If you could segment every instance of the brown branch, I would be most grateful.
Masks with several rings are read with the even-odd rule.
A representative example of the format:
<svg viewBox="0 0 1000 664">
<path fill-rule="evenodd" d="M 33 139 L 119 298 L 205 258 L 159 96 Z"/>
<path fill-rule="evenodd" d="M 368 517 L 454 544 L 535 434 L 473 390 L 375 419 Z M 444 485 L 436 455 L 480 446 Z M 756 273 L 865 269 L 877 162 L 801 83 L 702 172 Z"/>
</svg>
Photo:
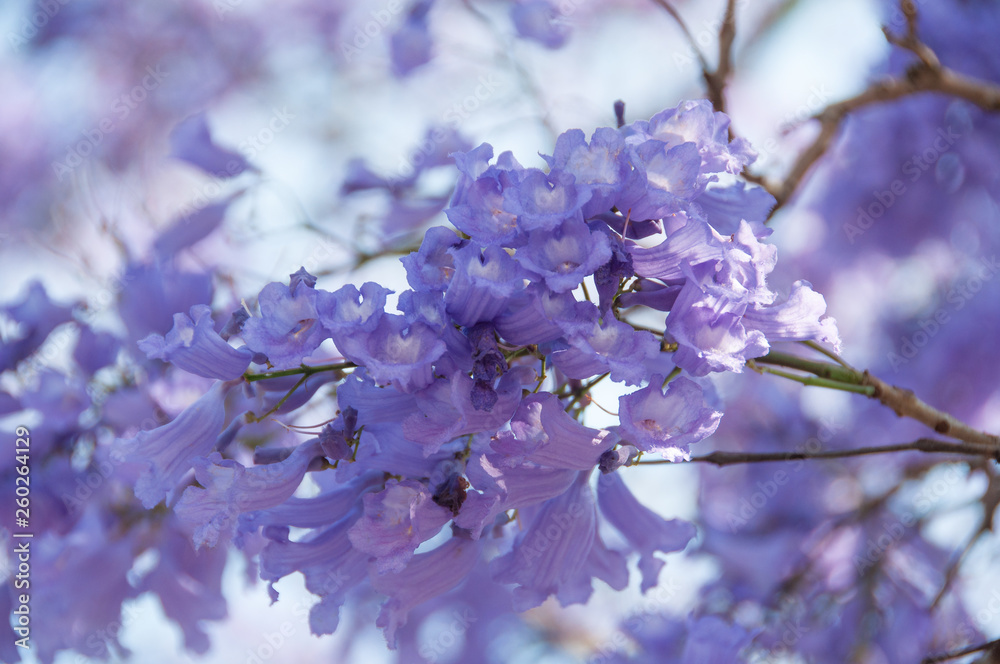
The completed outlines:
<svg viewBox="0 0 1000 664">
<path fill-rule="evenodd" d="M 920 664 L 936 664 L 979 652 L 988 651 L 992 658 L 1000 658 L 1000 638 L 992 641 L 973 646 L 968 647 L 961 650 L 927 657 L 922 660 Z"/>
<path fill-rule="evenodd" d="M 797 158 L 782 181 L 776 182 L 751 174 L 747 179 L 761 185 L 775 197 L 776 203 L 768 218 L 788 202 L 814 164 L 828 149 L 847 115 L 869 105 L 889 102 L 920 93 L 938 93 L 964 99 L 988 111 L 1000 111 L 1000 87 L 988 81 L 971 78 L 942 66 L 936 54 L 917 37 L 916 10 L 913 0 L 902 0 L 903 12 L 907 19 L 907 33 L 899 38 L 883 27 L 888 42 L 915 53 L 919 61 L 913 64 L 902 77 L 875 82 L 858 95 L 831 105 L 814 116 L 820 125 L 820 132 L 813 141 Z"/>
<path fill-rule="evenodd" d="M 708 90 L 709 98 L 717 112 L 725 112 L 726 106 L 724 92 L 727 80 L 732 70 L 732 48 L 735 37 L 735 10 L 736 0 L 728 0 L 719 34 L 719 48 L 718 65 L 713 73 L 703 68 L 703 74 Z"/>
<path fill-rule="evenodd" d="M 719 32 L 718 66 L 712 69 L 682 17 L 669 0 L 652 0 L 667 11 L 677 24 L 681 30 L 699 62 L 707 90 L 707 95 L 716 111 L 725 112 L 725 101 L 724 92 L 727 81 L 733 69 L 732 48 L 736 33 L 735 24 L 735 16 L 736 0 L 728 0 Z"/>
<path fill-rule="evenodd" d="M 900 7 L 907 23 L 907 33 L 901 37 L 895 35 L 883 25 L 882 31 L 889 43 L 912 52 L 928 67 L 932 69 L 940 69 L 940 62 L 936 54 L 919 39 L 917 26 L 918 14 L 913 0 L 901 0 Z"/>
<path fill-rule="evenodd" d="M 717 451 L 704 455 L 691 457 L 687 463 L 709 463 L 719 467 L 738 464 L 776 462 L 799 460 L 844 458 L 887 453 L 913 451 L 928 453 L 944 453 L 987 457 L 1000 461 L 1000 450 L 994 447 L 970 443 L 955 443 L 934 439 L 922 438 L 912 442 L 841 450 L 809 452 L 805 451 L 744 453 L 738 452 Z M 642 461 L 638 465 L 678 463 L 665 460 Z"/>
<path fill-rule="evenodd" d="M 890 385 L 866 371 L 862 375 L 862 384 L 873 386 L 875 391 L 871 398 L 876 399 L 894 411 L 901 417 L 907 417 L 919 421 L 940 434 L 968 442 L 1000 450 L 1000 436 L 976 430 L 949 414 L 935 408 L 917 398 L 912 390 Z"/>
<path fill-rule="evenodd" d="M 810 360 L 786 353 L 773 351 L 764 356 L 748 361 L 748 367 L 758 369 L 758 363 L 792 368 L 818 377 L 821 382 L 804 380 L 801 376 L 771 370 L 767 372 L 804 383 L 863 393 L 890 408 L 900 416 L 915 419 L 942 435 L 1000 451 L 1000 436 L 975 429 L 949 414 L 935 408 L 919 399 L 912 390 L 890 385 L 867 371 L 860 371 L 852 367 L 832 351 L 818 347 L 820 352 L 834 360 L 837 364 Z"/>
</svg>

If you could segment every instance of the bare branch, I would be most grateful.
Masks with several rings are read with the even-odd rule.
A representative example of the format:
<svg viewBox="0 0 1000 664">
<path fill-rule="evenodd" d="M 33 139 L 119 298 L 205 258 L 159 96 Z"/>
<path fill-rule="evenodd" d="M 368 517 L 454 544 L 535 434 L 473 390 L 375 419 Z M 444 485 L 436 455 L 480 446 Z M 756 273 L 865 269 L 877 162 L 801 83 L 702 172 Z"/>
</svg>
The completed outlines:
<svg viewBox="0 0 1000 664">
<path fill-rule="evenodd" d="M 936 664 L 979 652 L 988 651 L 990 655 L 994 658 L 1000 657 L 1000 639 L 999 639 L 973 646 L 968 647 L 961 650 L 937 655 L 924 658 L 920 664 Z"/>
<path fill-rule="evenodd" d="M 724 93 L 727 80 L 732 71 L 732 48 L 735 37 L 735 16 L 736 0 L 728 0 L 719 32 L 718 40 L 718 66 L 713 70 L 700 49 L 696 40 L 678 11 L 668 0 L 652 0 L 657 4 L 664 8 L 679 26 L 699 62 L 707 89 L 707 95 L 715 110 L 724 112 L 726 107 Z"/>
<path fill-rule="evenodd" d="M 753 463 L 780 462 L 799 460 L 846 458 L 878 454 L 913 451 L 928 453 L 954 454 L 985 457 L 1000 461 L 1000 450 L 989 446 L 970 443 L 956 443 L 927 438 L 922 438 L 912 442 L 841 450 L 822 451 L 758 452 L 760 453 L 716 451 L 705 455 L 691 457 L 687 463 L 709 463 L 719 467 L 731 465 Z M 659 460 L 642 461 L 637 465 L 665 464 L 678 463 L 663 459 Z"/>
<path fill-rule="evenodd" d="M 1000 451 L 1000 436 L 975 429 L 949 414 L 935 408 L 919 399 L 911 390 L 890 385 L 867 371 L 858 371 L 836 356 L 837 364 L 814 361 L 784 352 L 772 351 L 766 355 L 748 361 L 747 366 L 755 370 L 773 374 L 805 384 L 862 393 L 890 408 L 901 417 L 908 417 L 922 423 L 942 435 Z M 761 364 L 791 368 L 817 376 L 818 380 L 806 376 L 760 367 Z"/>
<path fill-rule="evenodd" d="M 912 0 L 902 0 L 901 5 L 907 20 L 907 33 L 902 36 L 895 36 L 886 28 L 882 28 L 888 41 L 915 54 L 918 59 L 903 76 L 875 82 L 858 95 L 831 105 L 813 117 L 820 122 L 820 132 L 813 141 L 797 158 L 782 181 L 775 182 L 745 173 L 747 179 L 763 186 L 777 199 L 769 218 L 788 202 L 814 164 L 827 150 L 838 133 L 842 123 L 848 114 L 870 105 L 889 102 L 920 93 L 938 93 L 964 99 L 988 111 L 1000 111 L 1000 87 L 988 81 L 970 78 L 943 66 L 935 53 L 917 36 L 917 17 L 916 8 Z"/>
<path fill-rule="evenodd" d="M 717 111 L 724 112 L 726 107 L 724 92 L 727 80 L 732 70 L 732 48 L 735 37 L 735 10 L 736 0 L 728 0 L 719 34 L 719 48 L 718 65 L 714 72 L 702 71 L 708 88 L 709 97 Z"/>
<path fill-rule="evenodd" d="M 911 390 L 890 385 L 866 371 L 863 374 L 863 384 L 875 387 L 875 393 L 871 396 L 890 408 L 900 416 L 917 420 L 940 434 L 979 445 L 991 447 L 995 450 L 1000 450 L 1000 436 L 976 430 L 949 414 L 935 408 L 917 398 Z"/>
</svg>

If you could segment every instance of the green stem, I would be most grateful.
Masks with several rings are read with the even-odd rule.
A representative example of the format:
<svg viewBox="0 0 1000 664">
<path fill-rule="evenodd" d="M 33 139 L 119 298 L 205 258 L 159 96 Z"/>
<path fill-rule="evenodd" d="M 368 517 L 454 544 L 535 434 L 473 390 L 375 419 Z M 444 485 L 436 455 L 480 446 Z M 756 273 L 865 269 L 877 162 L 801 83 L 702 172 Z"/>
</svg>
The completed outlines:
<svg viewBox="0 0 1000 664">
<path fill-rule="evenodd" d="M 814 341 L 808 340 L 798 342 L 803 345 L 812 349 L 824 355 L 833 360 L 843 367 L 849 369 L 851 369 L 850 365 L 841 358 L 840 356 Z"/>
<path fill-rule="evenodd" d="M 348 361 L 346 362 L 332 364 L 311 366 L 303 364 L 299 368 L 253 374 L 248 373 L 244 374 L 244 379 L 249 382 L 298 375 L 302 375 L 308 377 L 314 374 L 326 371 L 334 371 L 357 367 L 354 363 Z"/>
<path fill-rule="evenodd" d="M 766 367 L 756 366 L 759 359 L 749 361 L 747 366 L 759 372 L 774 375 L 798 382 L 804 385 L 821 387 L 866 395 L 870 397 L 874 395 L 875 389 L 871 386 L 861 385 L 815 376 L 805 376 Z"/>
<path fill-rule="evenodd" d="M 855 385 L 863 385 L 863 374 L 851 368 L 829 363 L 810 360 L 791 354 L 771 351 L 767 355 L 751 360 L 758 364 L 771 364 L 796 369 L 807 372 L 828 380 Z"/>
<path fill-rule="evenodd" d="M 270 409 L 264 414 L 258 417 L 251 412 L 247 414 L 247 420 L 254 422 L 258 422 L 262 421 L 277 411 L 290 397 L 308 378 L 310 374 L 307 374 L 302 376 L 288 392 Z"/>
</svg>

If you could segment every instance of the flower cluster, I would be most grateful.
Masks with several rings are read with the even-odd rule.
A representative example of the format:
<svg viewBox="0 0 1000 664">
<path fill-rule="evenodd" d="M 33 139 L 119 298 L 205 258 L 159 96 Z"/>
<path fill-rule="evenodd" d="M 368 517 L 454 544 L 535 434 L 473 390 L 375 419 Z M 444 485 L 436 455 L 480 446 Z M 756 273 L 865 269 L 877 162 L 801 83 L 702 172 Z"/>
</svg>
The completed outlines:
<svg viewBox="0 0 1000 664">
<path fill-rule="evenodd" d="M 775 341 L 812 339 L 838 343 L 822 297 L 802 281 L 782 300 L 765 283 L 775 263 L 775 249 L 763 242 L 769 197 L 737 179 L 754 154 L 744 142 L 728 140 L 728 119 L 705 102 L 689 102 L 618 129 L 599 128 L 588 142 L 579 130 L 560 135 L 546 170 L 521 166 L 509 152 L 494 158 L 489 144 L 454 156 L 460 176 L 447 216 L 456 229 L 431 227 L 418 250 L 402 259 L 410 289 L 398 294 L 395 313 L 386 309 L 391 291 L 373 282 L 326 292 L 304 268 L 260 292 L 257 311 L 238 310 L 220 336 L 203 306 L 175 316 L 173 330 L 141 341 L 145 353 L 217 383 L 172 422 L 118 443 L 128 459 L 145 464 L 135 494 L 149 508 L 166 499 L 199 547 L 227 541 L 260 549 L 260 575 L 271 583 L 298 570 L 321 601 L 311 611 L 311 627 L 316 634 L 332 633 L 349 590 L 365 583 L 387 598 L 377 621 L 393 646 L 412 609 L 456 587 L 485 562 L 491 581 L 509 591 L 513 608 L 524 611 L 554 596 L 563 605 L 588 601 L 596 578 L 619 590 L 628 585 L 627 555 L 638 554 L 643 590 L 655 587 L 663 562 L 653 554 L 682 550 L 696 533 L 691 523 L 661 518 L 636 500 L 616 471 L 644 452 L 677 461 L 717 428 L 722 414 L 702 376 L 740 369 Z M 249 467 L 227 454 L 232 442 L 252 433 L 268 415 L 291 415 L 328 383 L 336 383 L 337 416 L 315 437 L 293 447 L 258 448 Z M 619 398 L 619 425 L 595 430 L 582 422 L 589 386 L 604 378 L 636 389 Z M 640 308 L 659 313 L 662 326 L 643 330 L 629 321 Z M 624 550 L 606 546 L 597 526 L 605 522 L 622 536 Z M 322 489 L 312 498 L 293 495 L 309 470 Z M 314 356 L 330 340 L 344 360 L 320 366 Z M 193 467 L 197 486 L 186 477 Z"/>
</svg>

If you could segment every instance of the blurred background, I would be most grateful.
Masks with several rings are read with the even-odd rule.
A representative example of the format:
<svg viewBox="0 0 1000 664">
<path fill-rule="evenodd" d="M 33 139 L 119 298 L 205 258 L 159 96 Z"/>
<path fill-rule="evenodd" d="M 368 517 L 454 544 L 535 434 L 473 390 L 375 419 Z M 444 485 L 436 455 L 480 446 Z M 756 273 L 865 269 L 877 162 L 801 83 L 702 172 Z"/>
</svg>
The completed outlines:
<svg viewBox="0 0 1000 664">
<path fill-rule="evenodd" d="M 405 284 L 397 254 L 417 246 L 422 228 L 440 223 L 454 177 L 446 165 L 448 152 L 490 142 L 497 153 L 510 149 L 524 166 L 543 166 L 559 132 L 614 125 L 613 102 L 623 99 L 629 123 L 704 94 L 699 63 L 673 19 L 651 0 L 562 0 L 556 33 L 520 39 L 506 0 L 439 0 L 422 20 L 430 41 L 430 62 L 422 63 L 410 5 L 397 0 L 293 0 L 281 3 L 252 0 L 5 0 L 0 12 L 0 302 L 18 301 L 33 280 L 41 280 L 54 301 L 85 300 L 97 326 L 125 335 L 110 303 L 128 288 L 124 267 L 170 249 L 160 238 L 179 221 L 201 214 L 205 237 L 178 246 L 177 269 L 214 272 L 216 310 L 228 309 L 304 265 L 328 289 L 375 278 L 390 287 Z M 861 91 L 885 65 L 890 49 L 881 31 L 885 7 L 874 0 L 739 0 L 734 71 L 726 97 L 734 130 L 758 148 L 757 174 L 779 177 L 816 131 L 806 119 L 829 104 Z M 278 583 L 283 600 L 273 605 L 241 555 L 232 554 L 223 582 L 230 617 L 205 625 L 213 649 L 201 658 L 184 650 L 180 629 L 166 619 L 156 597 L 146 594 L 125 603 L 120 638 L 136 663 L 194 662 L 345 661 L 345 641 L 362 629 L 349 661 L 391 661 L 370 614 L 345 618 L 339 634 L 321 639 L 310 635 L 303 609 L 314 601 L 296 576 Z M 925 279 L 932 264 L 943 282 L 957 274 L 950 247 L 978 255 L 982 249 L 963 227 L 908 261 L 886 259 L 881 272 L 835 278 L 815 262 L 826 245 L 844 241 L 840 227 L 798 199 L 778 213 L 772 225 L 780 258 L 774 281 L 786 286 L 812 268 L 840 325 L 847 355 L 858 367 L 882 360 L 894 337 L 877 338 L 871 313 L 886 283 L 896 288 L 900 318 L 918 320 L 938 283 Z M 538 609 L 529 619 L 565 637 L 611 638 L 617 621 L 644 601 L 634 587 L 627 593 L 598 592 L 591 604 L 557 614 Z M 631 477 L 648 505 L 667 517 L 695 517 L 699 472 L 676 467 L 668 484 L 645 468 Z M 669 608 L 680 616 L 718 570 L 711 561 L 671 556 L 668 576 L 677 586 Z M 694 38 L 713 59 L 723 1 L 676 2 Z M 844 396 L 789 390 L 808 417 L 849 427 Z M 580 661 L 576 655 L 534 652 L 513 640 L 503 661 Z M 232 158 L 218 169 L 196 151 L 205 134 Z M 977 424 L 986 427 L 1000 425 L 996 408 L 983 408 Z M 79 654 L 61 653 L 57 664 L 90 661 Z M 0 335 L 17 333 L 11 321 L 0 318 Z M 611 402 L 616 394 L 598 391 L 594 398 Z"/>
</svg>

